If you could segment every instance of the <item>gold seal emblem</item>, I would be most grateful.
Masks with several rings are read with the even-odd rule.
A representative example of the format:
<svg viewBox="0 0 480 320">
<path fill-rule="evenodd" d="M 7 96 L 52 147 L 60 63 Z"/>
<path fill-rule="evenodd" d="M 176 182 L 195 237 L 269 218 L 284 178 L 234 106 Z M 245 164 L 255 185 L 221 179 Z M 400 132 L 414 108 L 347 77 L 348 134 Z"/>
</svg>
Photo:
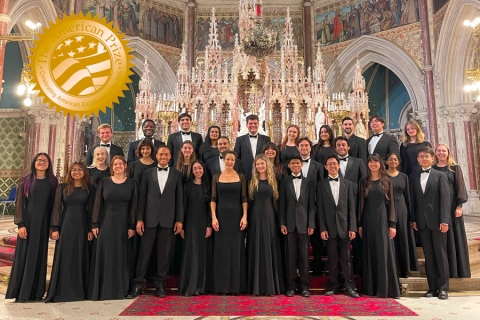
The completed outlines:
<svg viewBox="0 0 480 320">
<path fill-rule="evenodd" d="M 36 84 L 35 89 L 40 90 L 39 96 L 45 97 L 44 102 L 49 102 L 51 108 L 56 107 L 57 111 L 89 117 L 93 113 L 97 115 L 99 110 L 105 112 L 107 106 L 111 106 L 113 102 L 118 103 L 118 97 L 124 97 L 123 90 L 128 90 L 127 83 L 131 82 L 128 76 L 134 73 L 130 69 L 133 65 L 130 60 L 134 57 L 130 55 L 131 49 L 126 47 L 127 42 L 117 28 L 112 28 L 112 23 L 106 23 L 106 19 L 99 20 L 88 15 L 84 16 L 82 12 L 77 16 L 72 13 L 71 16 L 64 15 L 62 19 L 57 18 L 55 23 L 51 23 L 48 28 L 43 28 L 43 34 L 39 34 L 39 39 L 34 41 L 35 46 L 30 57 L 32 71 Z"/>
</svg>

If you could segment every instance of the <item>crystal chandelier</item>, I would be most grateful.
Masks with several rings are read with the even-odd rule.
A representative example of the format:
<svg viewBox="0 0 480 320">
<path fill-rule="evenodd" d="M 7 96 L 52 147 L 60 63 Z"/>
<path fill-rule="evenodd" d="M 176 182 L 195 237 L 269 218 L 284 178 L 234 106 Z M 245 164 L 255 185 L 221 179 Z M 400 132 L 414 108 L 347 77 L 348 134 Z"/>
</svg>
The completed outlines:
<svg viewBox="0 0 480 320">
<path fill-rule="evenodd" d="M 253 19 L 253 27 L 247 30 L 242 40 L 243 49 L 246 54 L 256 57 L 257 59 L 261 59 L 271 54 L 275 50 L 276 40 L 276 32 L 270 29 L 264 27 L 263 23 L 262 14 L 262 7 L 261 0 L 256 0 L 258 1 L 254 4 L 255 8 L 255 15 Z"/>
<path fill-rule="evenodd" d="M 467 83 L 463 89 L 467 92 L 477 92 L 478 94 L 476 101 L 480 103 L 480 17 L 478 17 L 472 21 L 467 20 L 463 23 L 468 29 L 473 34 L 475 43 L 474 48 L 474 59 L 473 68 L 466 70 L 466 81 Z"/>
</svg>

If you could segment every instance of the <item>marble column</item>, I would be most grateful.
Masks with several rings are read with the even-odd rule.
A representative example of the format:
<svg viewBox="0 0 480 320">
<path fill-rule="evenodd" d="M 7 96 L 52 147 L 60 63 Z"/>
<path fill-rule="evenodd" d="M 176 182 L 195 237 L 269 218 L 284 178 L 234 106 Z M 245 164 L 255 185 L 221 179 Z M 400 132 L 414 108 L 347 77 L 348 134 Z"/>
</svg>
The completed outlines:
<svg viewBox="0 0 480 320">
<path fill-rule="evenodd" d="M 460 113 L 462 117 L 464 129 L 465 140 L 467 161 L 468 167 L 468 174 L 467 174 L 469 181 L 470 186 L 470 190 L 477 190 L 477 182 L 476 175 L 475 160 L 473 148 L 473 142 L 474 144 L 472 129 L 472 125 L 471 120 L 473 114 L 477 113 L 477 108 L 460 108 Z"/>
<path fill-rule="evenodd" d="M 478 126 L 479 117 L 477 114 L 472 120 L 472 132 L 473 148 L 475 159 L 474 163 L 477 181 L 477 186 L 480 186 L 480 167 L 479 160 L 480 162 L 479 134 L 478 136 L 479 124 Z"/>
<path fill-rule="evenodd" d="M 304 49 L 304 53 L 305 61 L 304 66 L 306 71 L 310 67 L 313 69 L 312 55 L 313 56 L 314 45 L 312 44 L 313 40 L 312 27 L 313 22 L 312 21 L 312 2 L 309 0 L 304 0 L 303 6 L 304 10 Z"/>
<path fill-rule="evenodd" d="M 64 171 L 67 172 L 68 166 L 68 164 L 72 162 L 73 151 L 74 137 L 74 120 L 71 115 L 72 114 L 68 114 L 66 118 L 67 119 L 66 124 L 66 136 L 67 138 L 65 142 L 65 146 Z"/>
<path fill-rule="evenodd" d="M 427 101 L 428 121 L 430 137 L 429 137 L 431 144 L 435 146 L 438 142 L 437 121 L 435 103 L 433 72 L 431 48 L 430 41 L 430 36 L 428 16 L 427 5 L 427 0 L 418 0 L 420 17 L 423 57 L 425 84 L 425 88 L 427 96 Z"/>
<path fill-rule="evenodd" d="M 50 124 L 49 133 L 48 149 L 48 153 L 53 161 L 55 162 L 55 153 L 56 137 L 57 125 L 55 124 Z"/>
<path fill-rule="evenodd" d="M 8 24 L 11 20 L 9 16 L 8 15 L 8 6 L 10 2 L 9 0 L 0 0 L 0 34 L 3 35 L 8 34 Z M 0 41 L 0 92 L 2 91 L 3 81 L 4 62 L 5 56 L 5 47 L 7 42 L 5 41 Z"/>
<path fill-rule="evenodd" d="M 451 110 L 442 110 L 441 113 L 442 117 L 445 118 L 447 125 L 448 144 L 451 152 L 452 157 L 457 161 L 458 161 L 456 144 L 457 145 L 456 139 L 455 126 L 455 120 L 456 112 Z"/>
<path fill-rule="evenodd" d="M 187 52 L 188 70 L 191 71 L 194 66 L 195 56 L 195 19 L 196 5 L 195 0 L 188 0 L 187 7 L 188 8 L 187 13 L 187 24 L 186 28 L 187 32 L 186 36 L 187 40 Z"/>
</svg>

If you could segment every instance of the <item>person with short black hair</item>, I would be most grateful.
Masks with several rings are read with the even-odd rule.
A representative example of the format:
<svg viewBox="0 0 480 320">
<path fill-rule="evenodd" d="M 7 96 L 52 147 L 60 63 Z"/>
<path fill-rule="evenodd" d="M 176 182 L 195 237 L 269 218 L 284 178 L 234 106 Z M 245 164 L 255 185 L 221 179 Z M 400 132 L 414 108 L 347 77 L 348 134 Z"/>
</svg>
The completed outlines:
<svg viewBox="0 0 480 320">
<path fill-rule="evenodd" d="M 368 154 L 367 145 L 365 139 L 361 137 L 356 136 L 354 133 L 354 120 L 350 117 L 345 117 L 342 121 L 342 128 L 345 136 L 348 140 L 349 145 L 350 149 L 348 153 L 349 155 L 360 159 L 366 164 Z M 361 123 L 357 123 L 357 125 L 364 125 Z"/>
<path fill-rule="evenodd" d="M 167 145 L 170 149 L 172 153 L 172 159 L 171 164 L 176 165 L 178 160 L 178 156 L 182 146 L 185 141 L 191 141 L 194 147 L 194 151 L 198 159 L 199 151 L 203 141 L 202 136 L 198 133 L 191 131 L 192 122 L 192 118 L 190 114 L 186 113 L 181 113 L 178 117 L 178 122 L 180 126 L 181 130 L 175 133 L 171 133 L 168 137 Z"/>
<path fill-rule="evenodd" d="M 225 170 L 224 155 L 223 155 L 225 151 L 230 150 L 230 142 L 229 138 L 225 136 L 222 136 L 218 138 L 217 144 L 219 153 L 219 157 L 210 158 L 205 164 L 207 171 L 208 176 L 210 181 L 212 180 L 213 176 L 224 171 Z M 243 164 L 241 160 L 237 158 L 234 165 L 233 169 L 238 173 L 244 173 L 244 169 Z"/>
<path fill-rule="evenodd" d="M 154 149 L 151 156 L 154 161 L 155 157 L 156 151 L 160 146 L 165 145 L 165 143 L 161 141 L 154 138 L 155 131 L 156 129 L 156 125 L 154 121 L 150 119 L 145 119 L 142 124 L 142 130 L 145 138 L 138 140 L 134 141 L 129 144 L 129 148 L 127 162 L 129 164 L 134 162 L 140 159 L 140 158 L 136 152 L 139 144 L 142 140 L 146 140 L 150 141 L 154 145 Z"/>
<path fill-rule="evenodd" d="M 306 137 L 302 137 L 297 140 L 297 149 L 302 159 L 303 164 L 302 167 L 302 175 L 307 178 L 314 181 L 316 183 L 323 179 L 325 174 L 324 173 L 324 169 L 321 164 L 314 160 L 310 157 L 312 145 L 312 142 Z"/>
<path fill-rule="evenodd" d="M 395 137 L 385 133 L 384 132 L 385 119 L 379 115 L 373 115 L 370 119 L 370 126 L 373 131 L 373 135 L 366 140 L 369 155 L 376 154 L 380 155 L 385 162 L 387 154 L 394 152 L 394 153 L 399 154 L 399 146 L 398 142 Z"/>
<path fill-rule="evenodd" d="M 97 130 L 97 135 L 100 139 L 100 143 L 93 146 L 88 149 L 85 160 L 85 164 L 88 166 L 91 166 L 93 161 L 94 155 L 94 150 L 98 147 L 104 147 L 107 152 L 107 158 L 105 162 L 110 163 L 110 161 L 114 156 L 119 155 L 124 156 L 123 149 L 119 146 L 113 144 L 111 140 L 113 135 L 113 131 L 112 127 L 108 124 L 101 124 Z"/>
</svg>

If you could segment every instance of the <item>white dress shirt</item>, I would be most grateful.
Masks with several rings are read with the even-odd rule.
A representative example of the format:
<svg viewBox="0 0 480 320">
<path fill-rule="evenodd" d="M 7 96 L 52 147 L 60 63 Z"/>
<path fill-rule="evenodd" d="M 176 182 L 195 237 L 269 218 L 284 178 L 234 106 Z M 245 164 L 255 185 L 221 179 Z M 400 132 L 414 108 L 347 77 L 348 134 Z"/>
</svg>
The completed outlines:
<svg viewBox="0 0 480 320">
<path fill-rule="evenodd" d="M 373 154 L 374 151 L 378 142 L 382 136 L 383 134 L 383 132 L 382 132 L 378 134 L 380 135 L 378 136 L 373 136 L 368 145 L 368 150 L 369 154 Z"/>
<path fill-rule="evenodd" d="M 169 171 L 169 167 L 167 167 L 167 171 L 161 170 L 160 172 L 157 168 L 157 174 L 159 186 L 161 193 L 163 193 L 168 177 Z M 160 167 L 159 165 L 158 167 Z"/>
<path fill-rule="evenodd" d="M 220 169 L 222 173 L 225 169 L 225 164 L 222 156 L 220 154 L 219 159 Z"/>
<path fill-rule="evenodd" d="M 349 160 L 349 156 L 348 155 L 344 157 L 343 158 L 339 157 L 340 161 L 340 170 L 343 177 L 345 176 L 346 168 Z M 345 159 L 346 157 L 346 160 L 341 160 L 344 159 Z"/>
<path fill-rule="evenodd" d="M 305 159 L 302 158 L 303 162 L 302 169 L 302 174 L 306 179 L 308 174 L 310 163 L 311 163 L 311 159 L 310 157 Z M 308 160 L 306 163 L 305 160 Z"/>
<path fill-rule="evenodd" d="M 297 200 L 298 200 L 300 196 L 301 188 L 302 179 L 293 179 L 293 182 L 296 196 Z M 296 177 L 298 176 L 296 176 L 292 174 L 292 176 Z"/>
<path fill-rule="evenodd" d="M 255 134 L 256 138 L 251 138 L 249 133 L 249 138 L 251 146 L 253 158 L 257 157 L 256 156 L 256 154 L 258 139 L 258 134 L 259 133 Z"/>
<path fill-rule="evenodd" d="M 334 199 L 336 205 L 338 205 L 339 197 L 339 183 L 341 182 L 332 180 L 330 181 L 329 182 L 330 186 Z M 338 174 L 337 177 L 333 177 L 329 175 L 329 178 L 338 179 Z"/>
<path fill-rule="evenodd" d="M 420 182 L 423 193 L 425 193 L 426 189 L 426 185 L 430 174 L 430 171 L 427 173 L 421 173 L 420 178 Z M 421 170 L 432 170 L 431 169 L 431 167 L 427 168 Z"/>
<path fill-rule="evenodd" d="M 184 132 L 182 129 L 181 131 L 182 140 L 183 142 L 188 141 L 193 141 L 192 138 L 191 132 L 190 130 L 189 134 L 184 134 Z"/>
</svg>

